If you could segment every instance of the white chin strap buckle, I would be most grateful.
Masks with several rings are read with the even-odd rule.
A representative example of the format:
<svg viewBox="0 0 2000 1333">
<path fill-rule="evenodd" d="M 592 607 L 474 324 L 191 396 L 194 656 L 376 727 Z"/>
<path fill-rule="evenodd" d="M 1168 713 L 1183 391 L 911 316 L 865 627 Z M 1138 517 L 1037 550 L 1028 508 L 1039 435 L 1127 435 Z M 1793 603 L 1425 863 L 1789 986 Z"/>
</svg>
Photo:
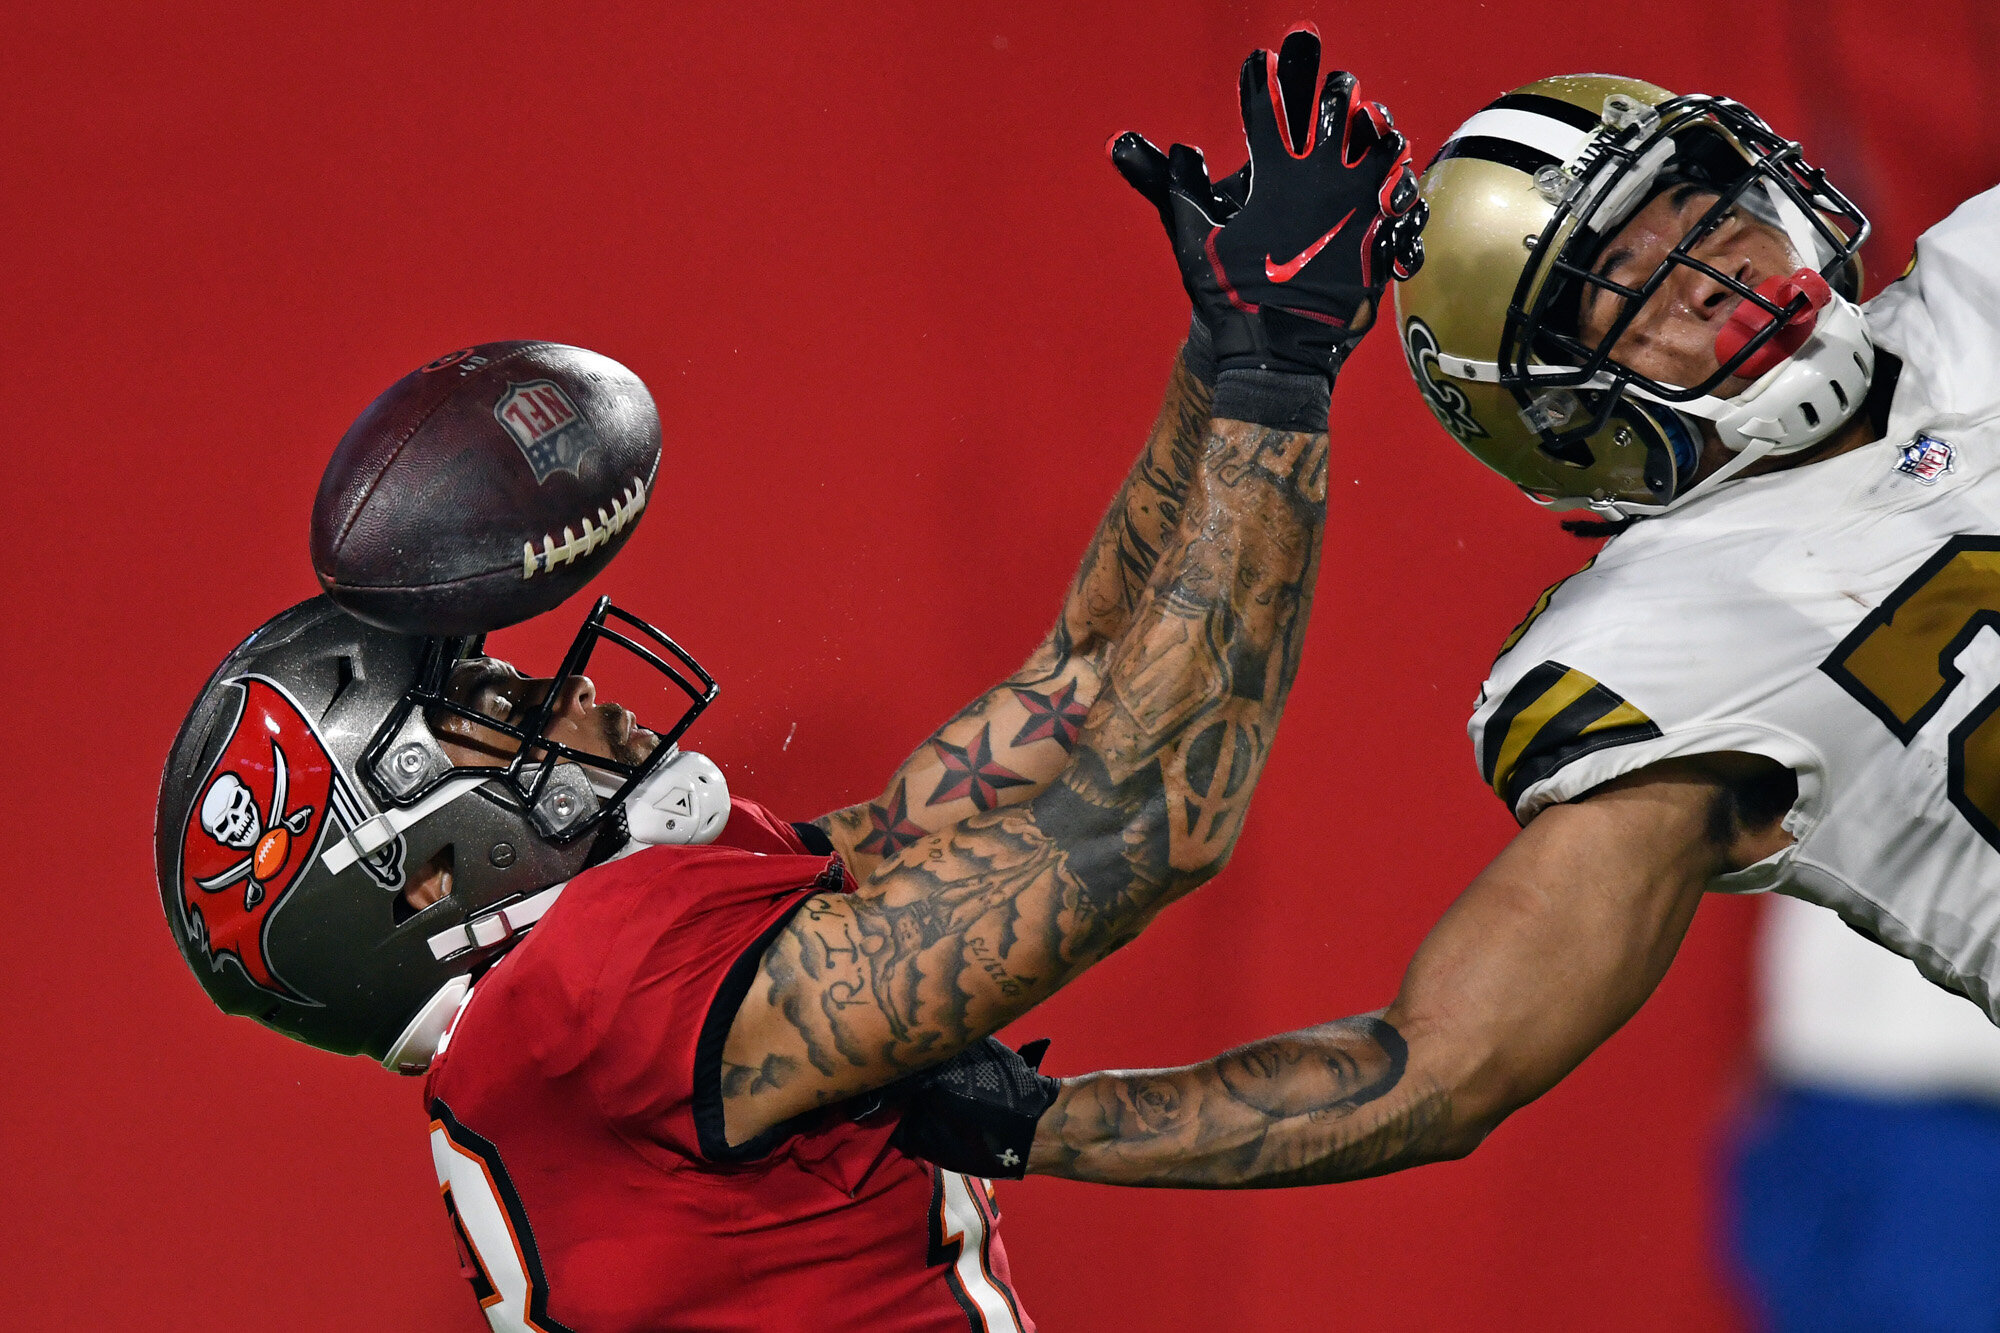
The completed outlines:
<svg viewBox="0 0 2000 1333">
<path fill-rule="evenodd" d="M 624 806 L 629 833 L 635 842 L 651 845 L 690 845 L 711 843 L 722 832 L 731 810 L 727 781 L 717 765 L 701 753 L 677 749 L 627 797 Z"/>
<path fill-rule="evenodd" d="M 439 810 L 470 793 L 486 779 L 486 774 L 451 775 L 414 806 L 387 810 L 361 822 L 325 849 L 320 858 L 328 874 L 341 874 L 362 859 L 375 853 Z"/>
</svg>

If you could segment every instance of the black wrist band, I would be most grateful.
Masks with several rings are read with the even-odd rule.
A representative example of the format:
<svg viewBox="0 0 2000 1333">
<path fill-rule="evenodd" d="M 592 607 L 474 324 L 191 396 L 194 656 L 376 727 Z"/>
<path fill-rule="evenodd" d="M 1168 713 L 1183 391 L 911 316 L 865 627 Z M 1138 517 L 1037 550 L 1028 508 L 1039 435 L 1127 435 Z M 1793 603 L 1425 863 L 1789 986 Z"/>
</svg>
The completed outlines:
<svg viewBox="0 0 2000 1333">
<path fill-rule="evenodd" d="M 1206 388 L 1214 391 L 1217 373 L 1212 337 L 1205 323 L 1197 315 L 1191 317 L 1187 340 L 1181 352 L 1181 361 L 1188 373 Z"/>
<path fill-rule="evenodd" d="M 1315 374 L 1291 373 L 1253 368 L 1221 370 L 1217 378 L 1211 409 L 1211 417 L 1245 421 L 1290 431 L 1321 432 L 1327 431 L 1332 381 Z"/>
</svg>

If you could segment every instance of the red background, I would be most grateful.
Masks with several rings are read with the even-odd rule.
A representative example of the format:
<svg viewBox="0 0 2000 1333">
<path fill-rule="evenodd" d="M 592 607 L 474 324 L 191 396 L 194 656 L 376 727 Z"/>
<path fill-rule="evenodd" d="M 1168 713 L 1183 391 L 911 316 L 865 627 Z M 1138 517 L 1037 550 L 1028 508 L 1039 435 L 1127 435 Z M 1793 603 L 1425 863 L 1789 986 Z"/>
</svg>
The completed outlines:
<svg viewBox="0 0 2000 1333">
<path fill-rule="evenodd" d="M 150 870 L 151 799 L 169 739 L 207 671 L 248 628 L 312 589 L 304 527 L 319 468 L 346 423 L 384 384 L 443 351 L 485 339 L 540 336 L 596 347 L 636 368 L 659 398 L 668 456 L 649 518 L 603 586 L 690 644 L 726 687 L 695 738 L 742 790 L 801 817 L 867 796 L 934 723 L 1015 664 L 1049 621 L 1084 540 L 1144 433 L 1186 312 L 1153 217 L 1104 163 L 1105 137 L 1128 125 L 1238 161 L 1234 66 L 1299 13 L 1289 4 L 980 3 L 773 7 L 677 5 L 15 6 L 0 51 L 0 330 L 7 374 L 6 891 L 0 1322 L 10 1328 L 473 1329 L 481 1325 L 453 1263 L 414 1083 L 289 1044 L 211 1009 L 169 944 Z M 1316 623 L 1283 737 L 1232 871 L 1018 1029 L 1055 1037 L 1054 1069 L 1185 1061 L 1254 1035 L 1383 1004 L 1423 930 L 1512 828 L 1477 779 L 1461 727 L 1493 647 L 1541 587 L 1588 552 L 1462 456 L 1423 412 L 1390 338 L 1376 337 L 1348 368 L 1335 401 L 1335 495 Z M 1659 997 L 1577 1075 L 1463 1162 L 1348 1187 L 1250 1196 L 1120 1192 L 1039 1180 L 1003 1190 L 1007 1236 L 1028 1302 L 1047 1328 L 1710 1329 L 1741 1319 L 1709 1239 L 1716 1138 L 1745 1074 L 1747 903 L 1710 903 Z M 1988 76 L 1997 23 L 1979 2 L 1610 5 L 1437 2 L 1313 7 L 1331 52 L 1392 106 L 1426 158 L 1455 123 L 1499 91 L 1548 73 L 1607 68 L 1741 98 L 1808 142 L 1878 217 L 1874 283 L 1900 270 L 1916 232 L 2000 173 Z"/>
</svg>

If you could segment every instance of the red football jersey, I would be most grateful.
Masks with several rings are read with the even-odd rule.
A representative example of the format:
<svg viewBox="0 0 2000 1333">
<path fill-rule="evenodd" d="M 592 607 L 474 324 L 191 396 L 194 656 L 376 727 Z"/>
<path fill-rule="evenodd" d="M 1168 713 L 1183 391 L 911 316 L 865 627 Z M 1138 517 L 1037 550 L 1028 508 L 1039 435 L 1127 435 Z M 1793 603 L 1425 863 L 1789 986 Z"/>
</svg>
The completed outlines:
<svg viewBox="0 0 2000 1333">
<path fill-rule="evenodd" d="M 495 1331 L 757 1330 L 861 1328 L 929 1333 L 1033 1331 L 1014 1294 L 987 1184 L 907 1157 L 888 1145 L 894 1115 L 837 1107 L 808 1115 L 731 1149 L 722 1139 L 721 1054 L 728 1029 L 770 939 L 809 894 L 847 887 L 838 857 L 810 854 L 796 831 L 757 804 L 737 799 L 721 841 L 706 847 L 653 847 L 578 875 L 528 936 L 478 982 L 427 1077 L 432 1149 L 465 1272 Z"/>
</svg>

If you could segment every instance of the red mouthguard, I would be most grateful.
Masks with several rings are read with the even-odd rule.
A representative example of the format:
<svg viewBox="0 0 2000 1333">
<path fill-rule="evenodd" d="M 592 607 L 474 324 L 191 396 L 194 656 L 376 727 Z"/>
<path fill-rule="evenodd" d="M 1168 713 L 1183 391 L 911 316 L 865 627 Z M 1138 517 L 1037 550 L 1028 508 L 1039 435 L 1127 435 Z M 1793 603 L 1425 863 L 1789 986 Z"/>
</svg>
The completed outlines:
<svg viewBox="0 0 2000 1333">
<path fill-rule="evenodd" d="M 1808 305 L 1791 318 L 1733 373 L 1738 377 L 1753 381 L 1796 352 L 1811 335 L 1816 325 L 1818 312 L 1832 300 L 1832 289 L 1817 272 L 1803 267 L 1788 277 L 1771 277 L 1754 290 L 1759 296 L 1782 308 L 1804 295 Z M 1742 300 L 1716 335 L 1713 343 L 1719 363 L 1725 364 L 1773 322 L 1774 316 L 1750 300 Z"/>
</svg>

